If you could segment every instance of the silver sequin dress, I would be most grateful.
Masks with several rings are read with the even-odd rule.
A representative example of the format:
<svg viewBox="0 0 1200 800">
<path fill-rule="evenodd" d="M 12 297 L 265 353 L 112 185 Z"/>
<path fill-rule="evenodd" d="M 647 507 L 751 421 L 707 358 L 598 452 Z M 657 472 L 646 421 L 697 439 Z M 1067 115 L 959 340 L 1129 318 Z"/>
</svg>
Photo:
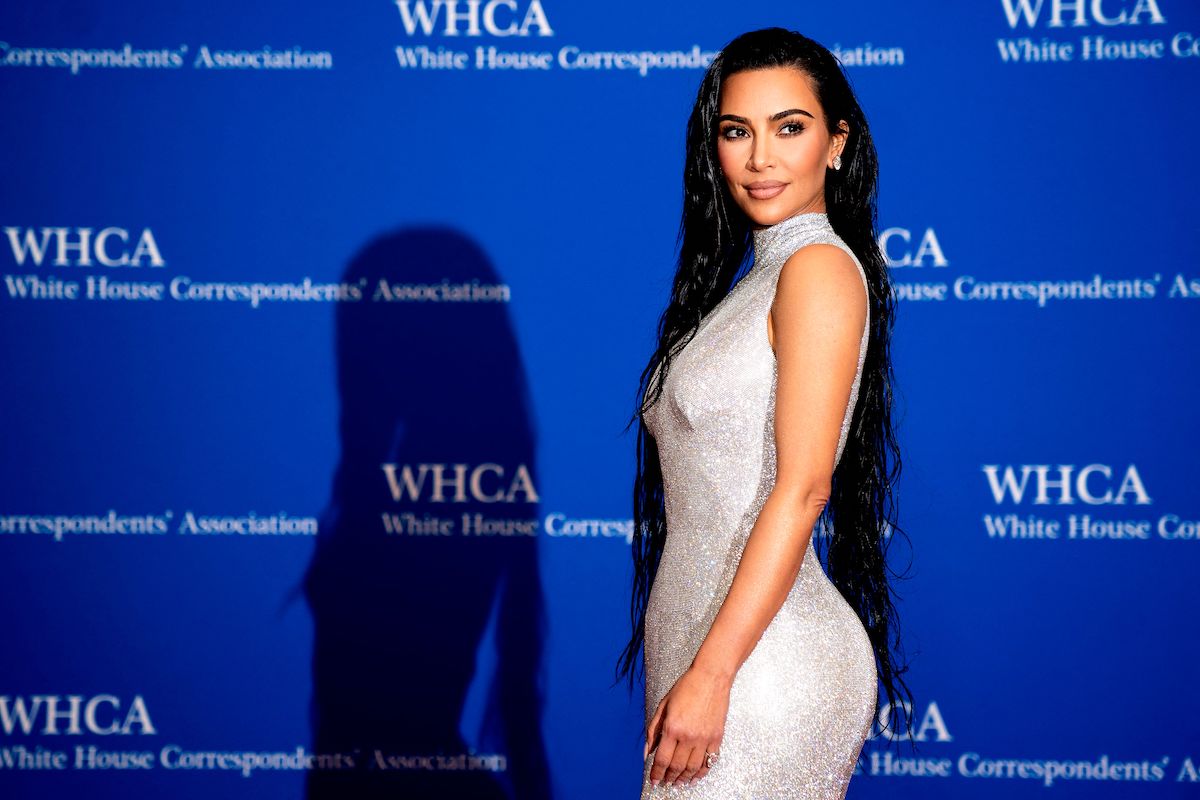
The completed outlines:
<svg viewBox="0 0 1200 800">
<path fill-rule="evenodd" d="M 663 696 L 689 667 L 726 596 L 752 527 L 775 482 L 774 408 L 777 364 L 767 334 L 767 316 L 783 264 L 798 249 L 812 243 L 832 243 L 850 254 L 867 284 L 860 262 L 832 228 L 825 212 L 806 212 L 753 232 L 754 261 L 750 270 L 703 320 L 695 336 L 675 357 L 659 400 L 646 412 L 645 421 L 657 444 L 663 475 L 667 537 L 645 616 L 645 718 L 648 723 Z M 650 785 L 653 749 L 645 763 L 641 798 L 705 798 L 713 800 L 827 800 L 844 797 L 873 718 L 878 688 L 873 650 L 862 622 L 824 573 L 811 539 L 798 577 L 782 606 L 734 678 L 719 759 L 706 776 L 689 786 Z M 857 371 L 834 459 L 840 462 L 860 384 L 870 318 L 862 335 Z"/>
</svg>

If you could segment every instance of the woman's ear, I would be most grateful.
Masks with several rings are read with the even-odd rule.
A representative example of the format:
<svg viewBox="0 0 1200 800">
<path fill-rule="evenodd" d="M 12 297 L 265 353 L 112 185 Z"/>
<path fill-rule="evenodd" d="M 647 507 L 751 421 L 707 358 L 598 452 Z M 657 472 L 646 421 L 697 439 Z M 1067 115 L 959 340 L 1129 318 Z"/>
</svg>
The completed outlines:
<svg viewBox="0 0 1200 800">
<path fill-rule="evenodd" d="M 843 154 L 849 135 L 849 126 L 845 120 L 838 120 L 838 132 L 831 135 L 831 147 L 830 158 Z"/>
</svg>

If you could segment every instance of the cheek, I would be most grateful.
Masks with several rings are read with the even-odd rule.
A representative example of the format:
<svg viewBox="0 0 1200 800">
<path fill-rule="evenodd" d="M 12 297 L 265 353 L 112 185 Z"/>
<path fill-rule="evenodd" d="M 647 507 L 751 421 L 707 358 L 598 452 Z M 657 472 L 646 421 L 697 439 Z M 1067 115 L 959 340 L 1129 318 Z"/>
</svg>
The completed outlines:
<svg viewBox="0 0 1200 800">
<path fill-rule="evenodd" d="M 736 174 L 736 164 L 737 160 L 734 152 L 734 148 L 725 143 L 718 141 L 715 148 L 718 163 L 727 180 L 730 175 Z"/>
<path fill-rule="evenodd" d="M 728 144 L 724 146 L 718 144 L 716 151 L 717 160 L 721 173 L 721 181 L 732 196 L 738 198 L 737 202 L 741 202 L 737 176 L 741 175 L 745 162 L 745 157 L 737 152 L 737 148 Z"/>
<path fill-rule="evenodd" d="M 801 136 L 797 141 L 794 147 L 788 149 L 788 161 L 791 168 L 802 173 L 812 173 L 819 169 L 823 170 L 827 147 L 826 143 L 816 136 Z"/>
</svg>

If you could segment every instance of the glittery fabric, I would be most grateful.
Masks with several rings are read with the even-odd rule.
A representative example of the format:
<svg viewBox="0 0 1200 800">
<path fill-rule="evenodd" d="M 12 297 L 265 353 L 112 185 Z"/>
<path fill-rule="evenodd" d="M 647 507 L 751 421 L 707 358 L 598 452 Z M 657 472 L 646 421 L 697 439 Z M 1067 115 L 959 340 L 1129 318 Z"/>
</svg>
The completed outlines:
<svg viewBox="0 0 1200 800">
<path fill-rule="evenodd" d="M 657 444 L 663 474 L 667 537 L 647 609 L 645 635 L 645 717 L 648 723 L 663 696 L 689 667 L 726 596 L 750 531 L 775 482 L 774 404 L 777 370 L 767 333 L 767 317 L 783 262 L 800 247 L 817 242 L 835 244 L 851 255 L 866 286 L 862 265 L 833 229 L 825 213 L 809 211 L 754 232 L 754 262 L 750 270 L 703 320 L 695 336 L 675 357 L 659 400 L 646 413 L 646 423 Z M 706 776 L 688 786 L 650 785 L 653 749 L 645 762 L 641 799 L 673 798 L 825 800 L 844 797 L 873 717 L 877 694 L 874 654 L 862 622 L 826 576 L 810 540 L 799 575 L 783 605 L 735 676 L 719 759 Z M 862 334 L 857 371 L 841 430 L 834 463 L 841 459 L 861 377 L 868 336 L 869 318 Z"/>
</svg>

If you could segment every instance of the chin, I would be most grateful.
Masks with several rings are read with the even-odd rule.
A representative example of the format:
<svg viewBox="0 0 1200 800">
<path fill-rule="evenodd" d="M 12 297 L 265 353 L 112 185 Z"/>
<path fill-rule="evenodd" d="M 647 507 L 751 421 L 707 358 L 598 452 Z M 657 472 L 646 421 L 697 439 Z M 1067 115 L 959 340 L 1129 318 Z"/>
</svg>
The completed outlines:
<svg viewBox="0 0 1200 800">
<path fill-rule="evenodd" d="M 752 224 L 762 226 L 770 226 L 784 219 L 789 215 L 785 206 L 772 206 L 774 198 L 771 202 L 765 203 L 753 201 L 756 207 L 749 208 L 743 207 L 743 211 Z"/>
</svg>

